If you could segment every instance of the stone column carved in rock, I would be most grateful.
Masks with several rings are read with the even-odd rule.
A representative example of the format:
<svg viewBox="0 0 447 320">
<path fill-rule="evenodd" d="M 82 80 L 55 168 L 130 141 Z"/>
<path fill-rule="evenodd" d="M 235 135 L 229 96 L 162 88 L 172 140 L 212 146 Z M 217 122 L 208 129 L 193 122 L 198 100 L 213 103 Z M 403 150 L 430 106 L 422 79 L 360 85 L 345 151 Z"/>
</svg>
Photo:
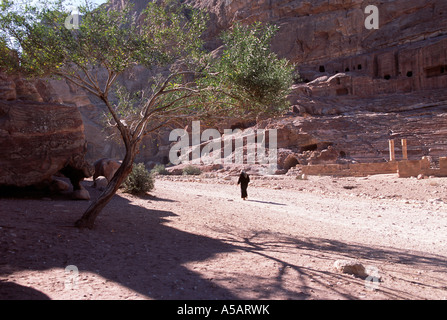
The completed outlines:
<svg viewBox="0 0 447 320">
<path fill-rule="evenodd" d="M 407 145 L 407 141 L 406 139 L 402 139 L 401 141 L 402 145 L 402 154 L 403 160 L 408 160 Z"/>
<path fill-rule="evenodd" d="M 395 143 L 394 139 L 390 139 L 389 142 L 390 161 L 395 161 Z"/>
</svg>

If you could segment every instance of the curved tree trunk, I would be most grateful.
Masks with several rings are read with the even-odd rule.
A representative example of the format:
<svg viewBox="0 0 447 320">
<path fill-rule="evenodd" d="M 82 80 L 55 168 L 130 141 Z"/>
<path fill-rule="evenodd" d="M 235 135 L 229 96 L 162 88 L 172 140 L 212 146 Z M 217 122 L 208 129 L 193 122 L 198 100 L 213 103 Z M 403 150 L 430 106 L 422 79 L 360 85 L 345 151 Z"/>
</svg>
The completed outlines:
<svg viewBox="0 0 447 320">
<path fill-rule="evenodd" d="M 92 229 L 94 225 L 96 219 L 99 214 L 110 201 L 116 193 L 119 188 L 124 181 L 132 170 L 133 162 L 136 152 L 135 153 L 136 148 L 131 146 L 130 150 L 127 149 L 125 158 L 123 160 L 121 165 L 117 171 L 114 176 L 100 196 L 88 207 L 86 211 L 80 219 L 76 221 L 75 226 L 79 228 L 87 228 Z"/>
</svg>

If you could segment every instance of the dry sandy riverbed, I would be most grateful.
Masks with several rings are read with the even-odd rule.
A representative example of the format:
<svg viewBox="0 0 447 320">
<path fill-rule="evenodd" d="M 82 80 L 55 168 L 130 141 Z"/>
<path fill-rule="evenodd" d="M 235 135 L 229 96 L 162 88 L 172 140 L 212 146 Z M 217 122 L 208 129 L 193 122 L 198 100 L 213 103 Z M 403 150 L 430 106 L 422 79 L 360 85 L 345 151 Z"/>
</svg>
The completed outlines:
<svg viewBox="0 0 447 320">
<path fill-rule="evenodd" d="M 53 198 L 32 196 L 0 198 L 0 299 L 24 298 L 75 299 L 447 299 L 447 179 L 399 179 L 394 175 L 380 175 L 363 178 L 310 177 L 308 181 L 285 176 L 253 177 L 248 190 L 249 198 L 246 202 L 240 199 L 235 176 L 230 180 L 200 177 L 158 177 L 154 191 L 142 198 L 119 192 L 99 217 L 95 230 L 80 230 L 71 227 L 90 203 L 86 201 L 73 201 L 62 195 Z M 380 277 L 381 282 L 372 286 L 363 279 L 337 272 L 332 265 L 337 259 L 357 259 Z M 84 181 L 92 197 L 99 196 L 99 191 L 90 187 L 92 181 Z M 67 266 L 75 266 L 78 273 L 65 271 Z"/>
</svg>

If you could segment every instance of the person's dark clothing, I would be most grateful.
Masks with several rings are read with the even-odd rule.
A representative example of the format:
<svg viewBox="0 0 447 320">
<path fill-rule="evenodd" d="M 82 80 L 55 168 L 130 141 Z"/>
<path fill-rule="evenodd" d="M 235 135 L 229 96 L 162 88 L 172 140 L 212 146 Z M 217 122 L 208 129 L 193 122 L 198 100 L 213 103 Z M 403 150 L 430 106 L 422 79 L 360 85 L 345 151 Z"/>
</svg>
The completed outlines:
<svg viewBox="0 0 447 320">
<path fill-rule="evenodd" d="M 248 184 L 250 181 L 249 175 L 245 173 L 241 173 L 239 177 L 238 184 L 241 184 L 241 198 L 243 198 L 244 199 L 248 197 L 247 190 Z"/>
</svg>

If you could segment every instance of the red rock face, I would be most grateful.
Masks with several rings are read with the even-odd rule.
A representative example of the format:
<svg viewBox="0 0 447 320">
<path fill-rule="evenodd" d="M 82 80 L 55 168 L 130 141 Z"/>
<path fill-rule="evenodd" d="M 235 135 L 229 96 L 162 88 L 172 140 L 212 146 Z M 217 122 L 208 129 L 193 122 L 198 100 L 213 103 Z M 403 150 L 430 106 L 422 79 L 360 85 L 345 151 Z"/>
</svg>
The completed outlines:
<svg viewBox="0 0 447 320">
<path fill-rule="evenodd" d="M 220 46 L 219 34 L 238 20 L 248 24 L 257 21 L 276 23 L 280 29 L 272 44 L 272 49 L 282 57 L 286 57 L 296 64 L 305 83 L 296 84 L 290 97 L 297 120 L 292 117 L 289 123 L 277 122 L 271 125 L 279 128 L 278 147 L 300 152 L 313 145 L 317 145 L 319 149 L 330 143 L 339 151 L 361 161 L 376 161 L 386 158 L 388 139 L 406 137 L 412 145 L 412 156 L 416 158 L 422 155 L 442 156 L 447 154 L 444 111 L 447 104 L 447 95 L 444 91 L 447 83 L 447 0 L 399 0 L 378 2 L 379 18 L 379 29 L 368 30 L 365 26 L 365 9 L 372 1 L 354 0 L 258 0 L 254 1 L 238 0 L 186 0 L 190 5 L 209 11 L 211 20 L 206 35 L 207 49 L 214 50 Z M 64 82 L 40 80 L 35 86 L 35 90 L 26 83 L 4 78 L 0 75 L 0 100 L 27 99 L 78 106 L 83 118 L 91 162 L 102 157 L 120 158 L 117 149 L 109 142 L 105 143 L 99 118 L 103 111 L 88 95 Z M 147 143 L 139 161 L 159 160 L 169 152 L 169 141 L 165 138 L 154 146 Z M 112 0 L 109 5 L 118 9 L 128 2 L 135 3 L 135 11 L 141 11 L 150 0 Z M 131 80 L 124 76 L 125 86 L 138 88 L 140 79 Z"/>
<path fill-rule="evenodd" d="M 12 79 L 11 77 L 8 77 L 4 74 L 0 73 L 0 100 L 15 100 L 17 96 L 15 83 Z"/>
<path fill-rule="evenodd" d="M 442 0 L 429 1 L 417 0 L 399 0 L 383 2 L 377 5 L 379 16 L 379 30 L 365 28 L 365 21 L 370 14 L 364 10 L 372 2 L 359 0 L 337 1 L 316 0 L 312 1 L 285 0 L 271 1 L 263 0 L 253 1 L 231 0 L 212 1 L 202 0 L 190 0 L 189 3 L 212 13 L 210 36 L 216 36 L 220 31 L 229 27 L 236 21 L 247 23 L 258 21 L 273 23 L 280 26 L 280 30 L 273 42 L 272 47 L 274 51 L 296 63 L 303 78 L 309 82 L 321 76 L 330 76 L 345 72 L 347 79 L 344 83 L 329 83 L 325 87 L 313 90 L 313 97 L 353 95 L 361 97 L 400 92 L 409 92 L 427 89 L 444 88 L 447 84 L 447 33 L 447 2 Z"/>
<path fill-rule="evenodd" d="M 34 85 L 30 82 L 22 80 L 13 81 L 6 77 L 2 76 L 6 81 L 0 83 L 0 98 L 0 144 L 1 148 L 0 167 L 0 185 L 13 186 L 28 186 L 51 180 L 52 175 L 67 167 L 77 175 L 71 183 L 77 184 L 81 178 L 91 176 L 90 168 L 84 160 L 85 150 L 85 139 L 83 122 L 78 108 L 59 104 L 38 102 L 42 100 Z M 27 98 L 31 101 L 14 100 L 18 97 Z M 16 90 L 17 83 L 20 83 L 21 90 Z"/>
</svg>

